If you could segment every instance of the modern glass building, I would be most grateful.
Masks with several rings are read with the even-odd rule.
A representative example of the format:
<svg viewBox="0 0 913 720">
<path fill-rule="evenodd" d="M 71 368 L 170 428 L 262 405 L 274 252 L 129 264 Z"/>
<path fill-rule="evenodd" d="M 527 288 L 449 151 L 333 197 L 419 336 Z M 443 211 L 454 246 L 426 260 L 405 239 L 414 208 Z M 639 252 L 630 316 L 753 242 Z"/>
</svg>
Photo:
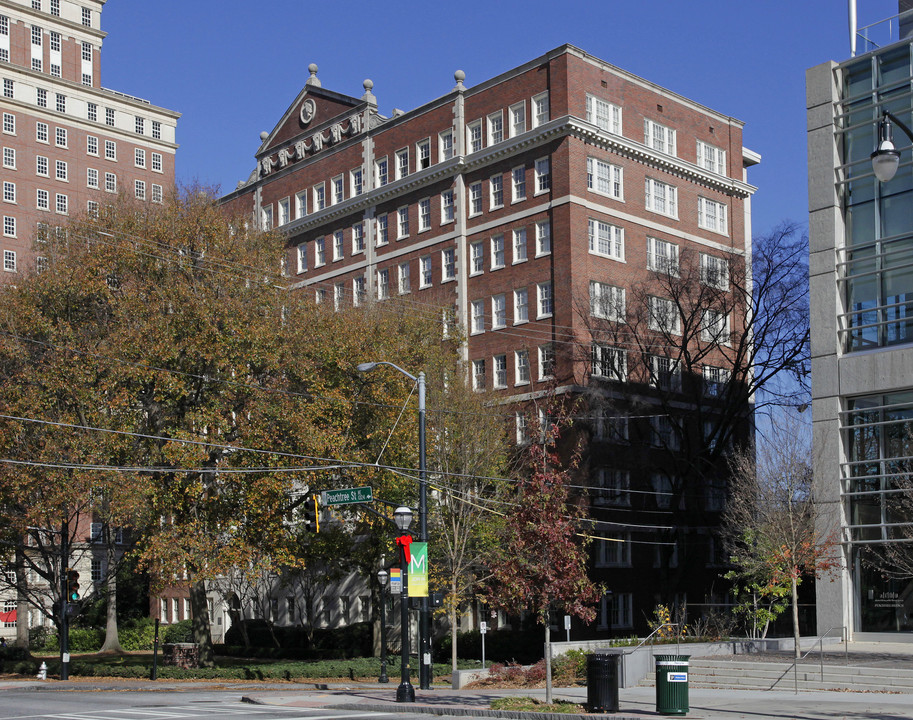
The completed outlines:
<svg viewBox="0 0 913 720">
<path fill-rule="evenodd" d="M 902 571 L 905 561 L 913 569 L 913 170 L 910 141 L 899 127 L 894 128 L 894 143 L 901 152 L 898 172 L 892 180 L 882 183 L 874 176 L 870 155 L 875 147 L 883 111 L 889 111 L 909 127 L 913 124 L 913 9 L 901 1 L 898 16 L 860 31 L 861 53 L 841 63 L 828 62 L 807 70 L 807 79 L 814 458 L 820 536 L 839 541 L 840 570 L 817 585 L 818 629 L 821 634 L 844 626 L 857 639 L 888 633 L 893 640 L 913 631 L 913 574 Z"/>
</svg>

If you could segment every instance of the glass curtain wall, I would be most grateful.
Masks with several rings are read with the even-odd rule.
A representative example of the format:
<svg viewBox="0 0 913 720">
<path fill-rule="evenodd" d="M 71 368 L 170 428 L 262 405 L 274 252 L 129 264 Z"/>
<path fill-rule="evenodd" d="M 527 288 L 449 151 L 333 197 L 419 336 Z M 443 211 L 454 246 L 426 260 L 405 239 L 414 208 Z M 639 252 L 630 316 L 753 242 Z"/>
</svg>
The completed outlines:
<svg viewBox="0 0 913 720">
<path fill-rule="evenodd" d="M 838 264 L 845 308 L 840 318 L 841 341 L 845 353 L 913 342 L 913 182 L 909 141 L 901 130 L 895 128 L 894 145 L 902 149 L 900 170 L 892 181 L 880 184 L 872 173 L 870 155 L 877 140 L 877 122 L 883 110 L 889 110 L 909 126 L 913 126 L 913 73 L 911 69 L 912 45 L 905 44 L 843 64 L 843 99 L 837 115 L 837 130 L 842 136 L 844 157 L 838 184 L 845 208 L 846 246 L 839 251 Z"/>
</svg>

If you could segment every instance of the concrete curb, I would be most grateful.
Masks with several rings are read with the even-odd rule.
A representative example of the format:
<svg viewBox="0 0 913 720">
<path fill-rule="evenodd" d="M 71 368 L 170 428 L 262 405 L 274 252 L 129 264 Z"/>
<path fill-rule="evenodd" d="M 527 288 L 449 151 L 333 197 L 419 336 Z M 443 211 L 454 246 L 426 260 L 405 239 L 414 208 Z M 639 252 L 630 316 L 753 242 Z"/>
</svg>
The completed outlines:
<svg viewBox="0 0 913 720">
<path fill-rule="evenodd" d="M 643 720 L 643 716 L 628 716 L 617 714 L 584 714 L 497 710 L 482 708 L 468 708 L 449 706 L 433 706 L 410 703 L 406 703 L 394 705 L 384 704 L 355 703 L 334 705 L 333 709 L 350 710 L 357 710 L 392 713 L 392 712 L 429 714 L 433 715 L 502 718 L 510 720 L 590 720 L 603 718 L 609 720 Z"/>
</svg>

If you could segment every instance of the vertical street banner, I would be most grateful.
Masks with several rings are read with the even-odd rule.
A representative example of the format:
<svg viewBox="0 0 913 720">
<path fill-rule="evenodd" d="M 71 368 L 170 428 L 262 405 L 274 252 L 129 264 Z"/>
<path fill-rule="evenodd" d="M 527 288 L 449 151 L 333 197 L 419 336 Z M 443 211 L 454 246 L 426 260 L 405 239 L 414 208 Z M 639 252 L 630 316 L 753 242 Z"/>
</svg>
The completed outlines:
<svg viewBox="0 0 913 720">
<path fill-rule="evenodd" d="M 400 568 L 390 568 L 390 591 L 392 595 L 402 594 L 402 576 Z"/>
<path fill-rule="evenodd" d="M 413 542 L 411 545 L 411 556 L 408 568 L 408 597 L 428 597 L 428 544 L 424 542 Z"/>
</svg>

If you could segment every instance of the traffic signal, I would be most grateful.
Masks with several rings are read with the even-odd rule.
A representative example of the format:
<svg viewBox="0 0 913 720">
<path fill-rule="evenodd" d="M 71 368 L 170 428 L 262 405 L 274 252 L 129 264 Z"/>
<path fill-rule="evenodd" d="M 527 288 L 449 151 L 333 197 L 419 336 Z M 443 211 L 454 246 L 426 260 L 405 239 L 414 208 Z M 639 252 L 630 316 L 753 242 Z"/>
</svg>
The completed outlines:
<svg viewBox="0 0 913 720">
<path fill-rule="evenodd" d="M 67 602 L 74 602 L 78 601 L 80 597 L 79 592 L 79 573 L 73 569 L 67 569 L 66 574 L 67 598 Z"/>
<path fill-rule="evenodd" d="M 319 533 L 319 496 L 315 494 L 305 500 L 303 508 L 303 523 L 305 531 Z"/>
</svg>

